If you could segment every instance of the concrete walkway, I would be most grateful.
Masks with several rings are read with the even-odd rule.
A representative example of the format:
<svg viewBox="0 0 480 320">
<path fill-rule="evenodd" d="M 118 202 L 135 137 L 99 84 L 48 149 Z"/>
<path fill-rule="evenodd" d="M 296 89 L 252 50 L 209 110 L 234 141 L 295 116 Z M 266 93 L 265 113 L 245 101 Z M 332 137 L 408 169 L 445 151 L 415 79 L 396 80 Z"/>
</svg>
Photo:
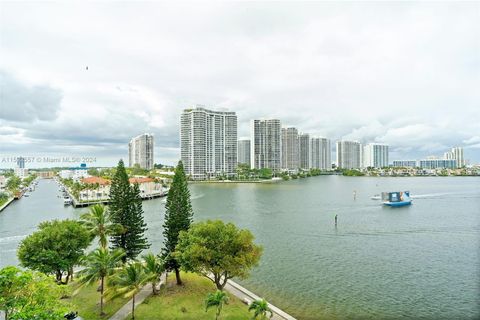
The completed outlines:
<svg viewBox="0 0 480 320">
<path fill-rule="evenodd" d="M 260 300 L 261 298 L 240 285 L 233 281 L 228 280 L 226 285 L 225 285 L 224 289 L 238 298 L 242 301 L 249 304 L 255 300 Z M 273 312 L 272 320 L 295 320 L 297 319 L 277 307 L 269 303 L 268 305 Z"/>
<path fill-rule="evenodd" d="M 109 320 L 125 320 L 130 315 L 132 308 L 132 300 L 129 300 L 126 304 L 117 311 Z M 148 297 L 152 294 L 152 289 L 151 282 L 142 288 L 139 293 L 135 294 L 135 307 L 137 307 Z M 159 284 L 159 287 L 166 283 L 166 274 L 164 273 L 161 277 Z"/>
<path fill-rule="evenodd" d="M 255 300 L 260 300 L 261 298 L 235 282 L 230 280 L 228 280 L 226 285 L 225 285 L 224 289 L 245 303 L 249 304 Z M 132 307 L 132 300 L 130 300 L 112 316 L 109 320 L 125 320 L 130 315 Z M 273 312 L 272 320 L 295 320 L 297 319 L 277 307 L 269 303 L 268 305 Z M 136 300 L 135 307 L 138 307 L 146 298 L 152 294 L 151 283 L 143 287 L 139 293 L 135 296 Z M 161 277 L 159 287 L 164 284 L 166 284 L 166 274 L 164 273 Z"/>
</svg>

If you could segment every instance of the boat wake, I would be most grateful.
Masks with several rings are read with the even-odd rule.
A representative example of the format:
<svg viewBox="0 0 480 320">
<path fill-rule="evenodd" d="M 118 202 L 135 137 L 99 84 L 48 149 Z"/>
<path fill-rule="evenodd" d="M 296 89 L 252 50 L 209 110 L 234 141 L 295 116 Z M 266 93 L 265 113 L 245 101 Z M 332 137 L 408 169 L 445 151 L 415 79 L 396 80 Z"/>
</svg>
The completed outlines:
<svg viewBox="0 0 480 320">
<path fill-rule="evenodd" d="M 453 196 L 464 195 L 476 195 L 480 196 L 480 194 L 477 192 L 451 192 L 447 193 L 437 193 L 425 194 L 421 194 L 411 195 L 411 198 L 415 199 L 434 198 L 443 198 L 446 196 L 450 196 L 455 195 Z"/>
</svg>

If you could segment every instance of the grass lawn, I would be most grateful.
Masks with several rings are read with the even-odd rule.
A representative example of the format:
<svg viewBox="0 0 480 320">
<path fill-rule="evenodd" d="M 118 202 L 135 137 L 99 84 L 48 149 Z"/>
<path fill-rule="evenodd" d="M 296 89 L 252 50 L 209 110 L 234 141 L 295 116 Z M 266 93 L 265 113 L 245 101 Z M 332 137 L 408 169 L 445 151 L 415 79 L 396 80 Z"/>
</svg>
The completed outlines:
<svg viewBox="0 0 480 320">
<path fill-rule="evenodd" d="M 98 285 L 89 285 L 91 286 L 86 286 L 81 289 L 73 296 L 62 300 L 74 306 L 73 307 L 72 311 L 78 311 L 79 314 L 83 319 L 88 320 L 107 319 L 111 316 L 126 303 L 130 299 L 125 299 L 121 297 L 106 301 L 104 299 L 104 312 L 107 314 L 103 317 L 100 317 L 100 294 L 97 290 Z M 73 282 L 71 285 L 73 291 L 78 288 L 78 282 Z"/>
<path fill-rule="evenodd" d="M 215 309 L 211 307 L 207 313 L 205 310 L 204 301 L 208 293 L 215 292 L 216 288 L 210 280 L 191 273 L 182 273 L 182 281 L 184 281 L 184 286 L 177 286 L 175 283 L 175 275 L 169 273 L 167 289 L 163 288 L 158 296 L 151 296 L 145 300 L 143 304 L 139 305 L 136 309 L 135 314 L 135 319 L 142 320 L 160 319 L 165 320 L 195 319 L 196 320 L 211 320 L 215 319 Z M 219 319 L 230 320 L 240 320 L 251 319 L 253 312 L 249 313 L 247 306 L 238 299 L 229 294 L 229 303 L 223 307 Z"/>
</svg>

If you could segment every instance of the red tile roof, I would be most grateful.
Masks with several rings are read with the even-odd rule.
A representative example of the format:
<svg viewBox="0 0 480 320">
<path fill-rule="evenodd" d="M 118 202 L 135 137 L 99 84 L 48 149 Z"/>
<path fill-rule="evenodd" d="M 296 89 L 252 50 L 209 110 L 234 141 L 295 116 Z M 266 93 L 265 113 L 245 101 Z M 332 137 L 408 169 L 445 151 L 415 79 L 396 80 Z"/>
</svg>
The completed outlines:
<svg viewBox="0 0 480 320">
<path fill-rule="evenodd" d="M 103 178 L 99 177 L 91 176 L 93 177 L 84 178 L 80 181 L 85 184 L 96 184 L 98 183 L 100 185 L 107 185 L 111 183 L 110 180 L 107 180 Z"/>
<path fill-rule="evenodd" d="M 138 184 L 150 182 L 154 182 L 155 180 L 151 178 L 145 178 L 141 177 L 143 178 L 130 178 L 129 181 L 131 184 L 134 183 L 138 183 Z"/>
</svg>

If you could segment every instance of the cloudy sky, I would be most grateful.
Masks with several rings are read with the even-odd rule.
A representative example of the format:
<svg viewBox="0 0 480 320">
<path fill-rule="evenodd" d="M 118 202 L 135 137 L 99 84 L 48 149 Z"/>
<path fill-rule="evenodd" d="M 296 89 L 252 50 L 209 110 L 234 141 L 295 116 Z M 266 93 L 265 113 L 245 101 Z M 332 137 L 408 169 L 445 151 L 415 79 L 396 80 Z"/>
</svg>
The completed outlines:
<svg viewBox="0 0 480 320">
<path fill-rule="evenodd" d="M 14 167 L 9 158 L 21 155 L 35 157 L 95 157 L 97 166 L 114 165 L 118 159 L 127 157 L 127 143 L 131 137 L 144 132 L 153 132 L 156 138 L 156 162 L 174 164 L 179 156 L 179 116 L 183 108 L 196 104 L 236 111 L 239 119 L 239 137 L 248 137 L 249 120 L 253 118 L 279 118 L 285 126 L 297 126 L 300 131 L 330 138 L 388 143 L 391 147 L 391 160 L 440 155 L 453 146 L 464 146 L 467 159 L 480 163 L 480 3 L 389 2 L 351 3 L 342 2 L 304 3 L 273 2 L 215 3 L 74 3 L 10 3 L 1 1 L 0 7 L 0 167 Z"/>
</svg>

